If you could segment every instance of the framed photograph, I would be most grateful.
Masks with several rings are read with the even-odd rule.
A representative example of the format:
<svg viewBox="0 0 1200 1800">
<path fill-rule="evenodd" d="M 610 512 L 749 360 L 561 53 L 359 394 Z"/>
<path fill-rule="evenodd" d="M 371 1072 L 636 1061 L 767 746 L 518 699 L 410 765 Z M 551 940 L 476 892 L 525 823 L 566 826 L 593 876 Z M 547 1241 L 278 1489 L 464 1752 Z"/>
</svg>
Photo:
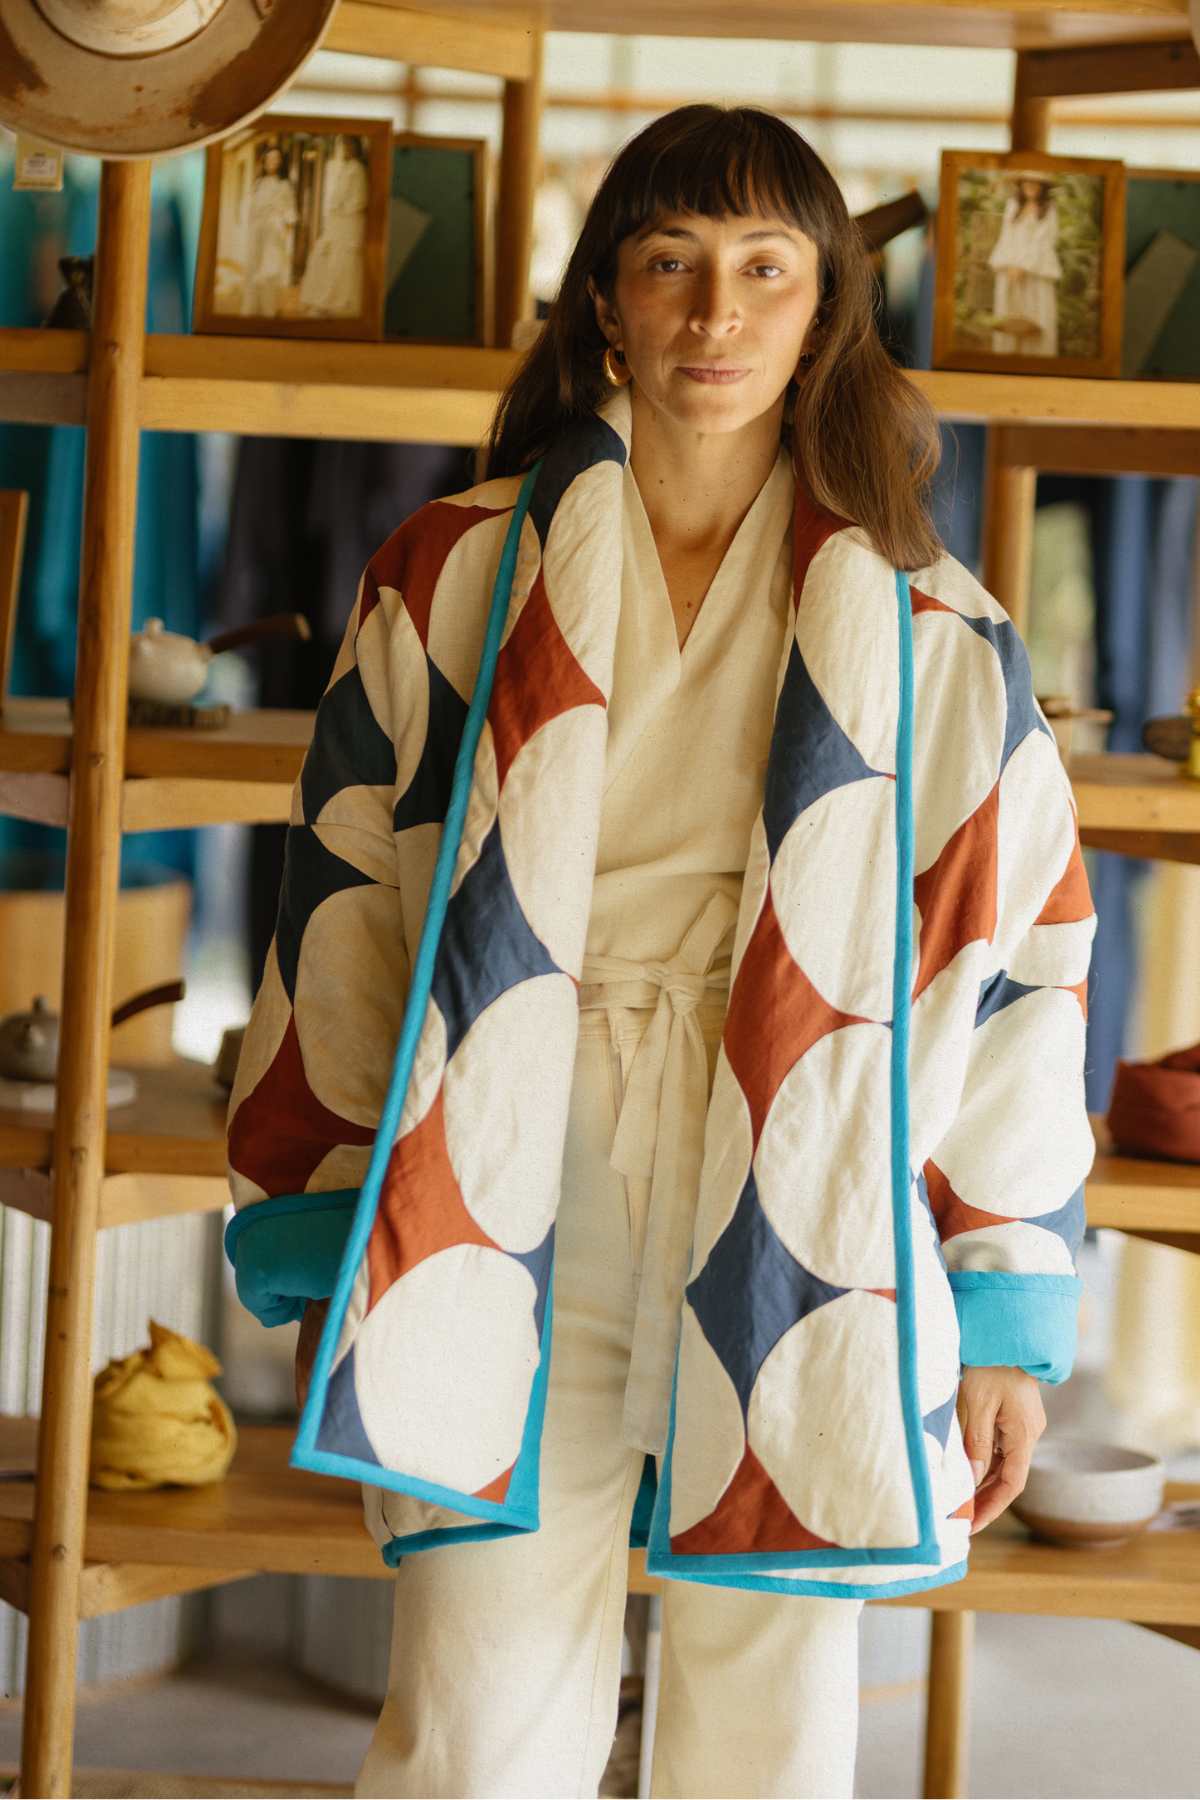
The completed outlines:
<svg viewBox="0 0 1200 1800">
<path fill-rule="evenodd" d="M 1145 168 L 1126 168 L 1126 255 L 1122 375 L 1128 379 L 1200 381 L 1200 171 Z"/>
<path fill-rule="evenodd" d="M 1065 157 L 1032 152 L 945 151 L 943 155 L 936 237 L 933 361 L 935 368 L 1115 377 L 1120 375 L 1125 251 L 1125 169 L 1119 161 Z"/>
<path fill-rule="evenodd" d="M 492 267 L 490 232 L 491 151 L 486 140 L 446 138 L 396 131 L 392 139 L 383 334 L 391 339 L 490 346 L 493 342 Z"/>
<path fill-rule="evenodd" d="M 378 339 L 381 332 L 391 130 L 390 121 L 267 114 L 208 147 L 192 330 L 314 338 Z"/>
</svg>

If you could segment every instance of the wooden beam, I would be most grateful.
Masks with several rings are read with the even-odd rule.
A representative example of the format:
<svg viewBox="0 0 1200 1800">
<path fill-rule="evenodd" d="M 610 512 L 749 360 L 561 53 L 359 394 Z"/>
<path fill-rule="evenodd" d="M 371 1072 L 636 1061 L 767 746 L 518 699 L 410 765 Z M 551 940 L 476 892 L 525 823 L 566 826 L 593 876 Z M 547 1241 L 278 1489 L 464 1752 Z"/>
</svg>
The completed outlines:
<svg viewBox="0 0 1200 1800">
<path fill-rule="evenodd" d="M 971 1656 L 974 1637 L 974 1613 L 966 1610 L 955 1612 L 931 1612 L 924 1757 L 923 1793 L 927 1800 L 956 1800 L 967 1793 Z"/>
<path fill-rule="evenodd" d="M 484 16 L 465 17 L 407 7 L 368 3 L 364 0 L 340 0 L 321 48 L 389 59 L 412 65 L 446 68 L 522 81 L 530 79 L 537 59 L 535 16 L 527 20 L 493 20 Z"/>
<path fill-rule="evenodd" d="M 1170 91 L 1200 87 L 1200 55 L 1193 44 L 1185 40 L 1024 50 L 1019 57 L 1022 94 L 1028 103 L 1061 96 Z M 1015 148 L 1043 147 L 1030 144 L 1014 144 Z"/>
<path fill-rule="evenodd" d="M 1125 427 L 1030 426 L 1013 425 L 1004 434 L 1002 454 L 1016 464 L 1042 470 L 1067 473 L 1137 473 L 1161 476 L 1200 476 L 1200 433 L 1177 429 L 1141 430 Z"/>
<path fill-rule="evenodd" d="M 543 34 L 539 31 L 533 35 L 534 61 L 526 78 L 505 81 L 499 179 L 495 224 L 494 337 L 498 349 L 510 346 L 515 323 L 532 315 L 529 279 L 533 240 L 533 206 L 540 175 L 540 134 L 543 82 Z"/>
<path fill-rule="evenodd" d="M 53 1800 L 70 1794 L 75 1707 L 78 1608 L 87 1512 L 92 1389 L 91 1348 L 97 1229 L 104 1172 L 112 976 L 121 841 L 120 817 L 139 448 L 138 411 L 143 358 L 150 220 L 151 163 L 142 160 L 102 163 L 88 402 L 76 687 L 65 901 L 64 966 L 87 974 L 65 985 L 52 1158 L 53 1205 L 38 1462 L 40 1472 L 32 1543 L 27 1684 L 22 1745 L 21 1792 Z"/>
</svg>

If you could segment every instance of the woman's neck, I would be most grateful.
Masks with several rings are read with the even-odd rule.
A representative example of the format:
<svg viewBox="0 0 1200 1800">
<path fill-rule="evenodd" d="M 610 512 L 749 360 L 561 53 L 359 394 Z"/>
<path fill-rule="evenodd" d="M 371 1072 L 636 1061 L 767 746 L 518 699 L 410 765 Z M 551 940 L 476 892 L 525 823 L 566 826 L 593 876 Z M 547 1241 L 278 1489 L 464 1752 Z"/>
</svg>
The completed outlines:
<svg viewBox="0 0 1200 1800">
<path fill-rule="evenodd" d="M 728 544 L 770 474 L 779 453 L 783 402 L 742 430 L 722 433 L 701 433 L 683 427 L 647 402 L 635 386 L 631 395 L 631 433 L 630 466 L 660 552 L 696 553 Z"/>
</svg>

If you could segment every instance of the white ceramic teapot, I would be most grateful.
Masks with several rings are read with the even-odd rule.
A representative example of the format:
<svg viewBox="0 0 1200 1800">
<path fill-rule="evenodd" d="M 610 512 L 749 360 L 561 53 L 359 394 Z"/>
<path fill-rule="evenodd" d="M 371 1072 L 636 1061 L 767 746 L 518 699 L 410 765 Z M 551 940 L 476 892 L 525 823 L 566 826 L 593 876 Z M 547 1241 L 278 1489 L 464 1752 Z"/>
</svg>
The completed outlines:
<svg viewBox="0 0 1200 1800">
<path fill-rule="evenodd" d="M 60 1021 L 43 996 L 36 996 L 29 1012 L 11 1014 L 0 1020 L 0 1078 L 26 1082 L 53 1082 L 56 1078 L 60 1040 Z M 182 1000 L 186 992 L 183 980 L 173 980 L 143 991 L 113 1010 L 110 1024 L 114 1028 L 138 1013 L 158 1005 Z"/>
<path fill-rule="evenodd" d="M 166 629 L 161 618 L 148 618 L 143 629 L 131 637 L 128 691 L 132 697 L 168 705 L 185 705 L 192 701 L 205 684 L 213 654 L 262 638 L 277 636 L 308 638 L 312 635 L 307 620 L 300 614 L 282 612 L 227 631 L 204 642 Z"/>
</svg>

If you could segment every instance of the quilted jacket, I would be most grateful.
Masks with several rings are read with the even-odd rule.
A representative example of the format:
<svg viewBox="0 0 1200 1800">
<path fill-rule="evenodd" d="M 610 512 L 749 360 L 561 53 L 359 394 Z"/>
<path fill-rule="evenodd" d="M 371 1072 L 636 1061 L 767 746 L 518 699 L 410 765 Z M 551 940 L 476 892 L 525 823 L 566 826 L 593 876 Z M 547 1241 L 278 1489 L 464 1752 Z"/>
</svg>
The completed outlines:
<svg viewBox="0 0 1200 1800">
<path fill-rule="evenodd" d="M 1004 1363 L 1060 1383 L 1074 1361 L 1084 1180 L 1095 1156 L 1083 1086 L 1087 978 L 1095 921 L 1069 780 L 1032 688 L 1026 648 L 1000 606 L 952 556 L 909 574 L 893 569 L 859 528 L 813 505 L 796 481 L 792 605 L 777 674 L 770 750 L 736 923 L 728 1010 L 707 1117 L 665 1452 L 648 1458 L 631 1530 L 653 1574 L 744 1588 L 868 1598 L 957 1580 L 966 1572 L 974 1486 L 955 1411 L 962 1366 Z M 298 1319 L 306 1297 L 331 1297 L 291 1465 L 361 1482 L 367 1523 L 387 1563 L 428 1548 L 537 1529 L 539 1448 L 551 1344 L 555 1226 L 602 791 L 621 564 L 621 487 L 632 427 L 627 391 L 618 389 L 595 413 L 571 423 L 532 469 L 420 507 L 368 562 L 294 791 L 277 925 L 228 1107 L 228 1169 L 235 1208 L 225 1239 L 242 1299 L 268 1326 Z"/>
</svg>

